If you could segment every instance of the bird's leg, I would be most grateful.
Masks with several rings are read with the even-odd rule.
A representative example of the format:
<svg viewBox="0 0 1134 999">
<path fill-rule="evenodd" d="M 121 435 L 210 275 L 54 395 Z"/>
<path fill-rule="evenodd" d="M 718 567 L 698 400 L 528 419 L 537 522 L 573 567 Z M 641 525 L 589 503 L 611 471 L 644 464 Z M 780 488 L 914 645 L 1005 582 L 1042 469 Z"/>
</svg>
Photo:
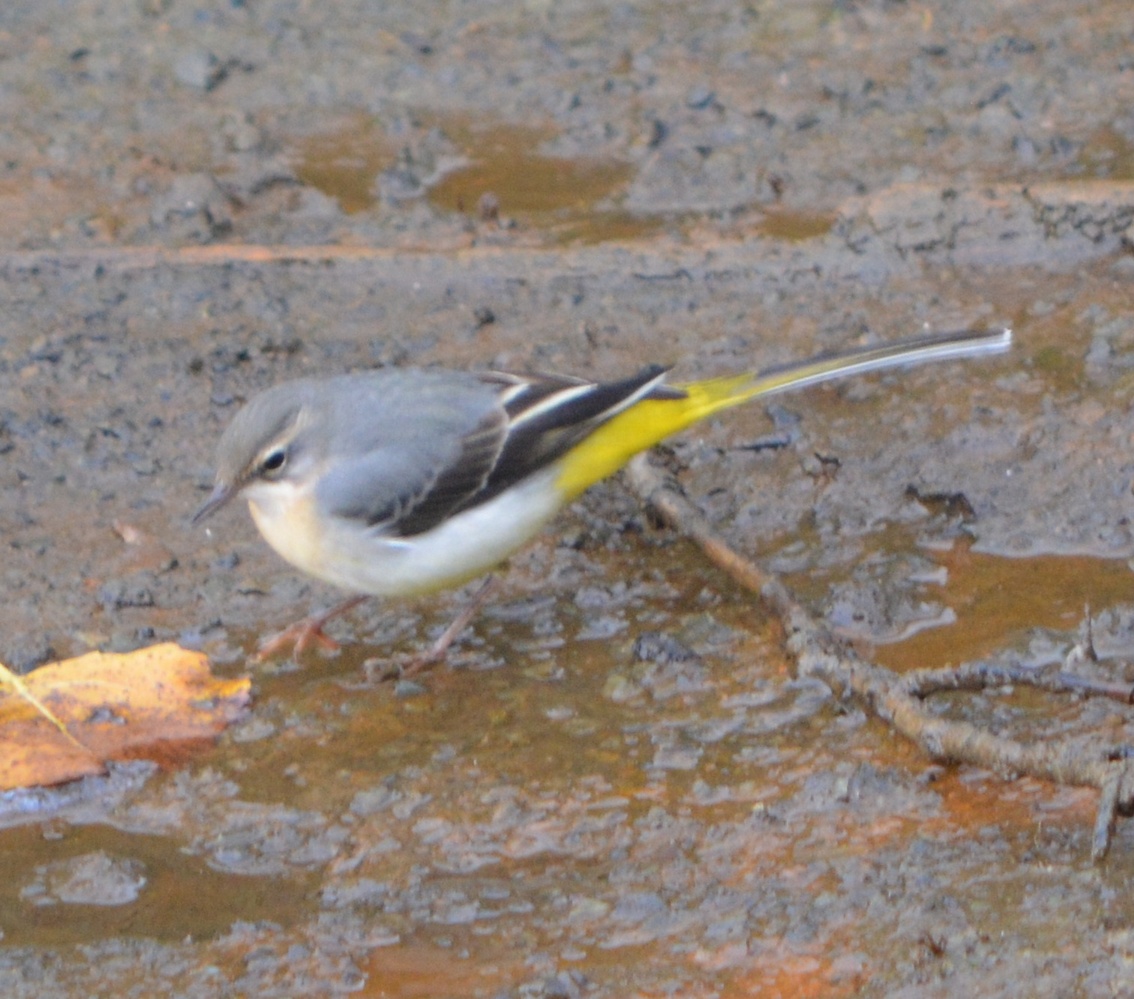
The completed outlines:
<svg viewBox="0 0 1134 999">
<path fill-rule="evenodd" d="M 324 613 L 307 618 L 292 625 L 283 631 L 262 643 L 254 658 L 258 661 L 262 661 L 279 652 L 290 648 L 294 655 L 298 656 L 313 642 L 329 652 L 337 651 L 340 647 L 337 642 L 324 633 L 323 626 L 329 621 L 351 610 L 369 597 L 365 595 L 358 595 L 342 602 Z"/>
<path fill-rule="evenodd" d="M 398 666 L 392 676 L 403 678 L 423 672 L 444 659 L 450 647 L 485 605 L 498 587 L 498 578 L 491 575 L 480 585 L 466 605 L 430 647 L 403 665 Z"/>
</svg>

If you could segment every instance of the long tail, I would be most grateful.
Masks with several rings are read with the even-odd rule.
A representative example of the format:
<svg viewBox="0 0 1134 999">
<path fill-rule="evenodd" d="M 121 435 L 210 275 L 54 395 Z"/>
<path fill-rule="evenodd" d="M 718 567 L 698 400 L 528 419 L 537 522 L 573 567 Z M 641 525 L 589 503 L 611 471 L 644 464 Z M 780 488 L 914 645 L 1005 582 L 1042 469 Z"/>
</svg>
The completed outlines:
<svg viewBox="0 0 1134 999">
<path fill-rule="evenodd" d="M 992 331 L 962 331 L 915 338 L 880 347 L 859 348 L 751 373 L 672 386 L 686 394 L 681 398 L 646 398 L 604 424 L 566 455 L 557 485 L 571 498 L 619 469 L 636 454 L 716 412 L 762 396 L 813 385 L 829 380 L 900 366 L 1001 353 L 1011 346 L 1012 330 L 1005 328 Z"/>
</svg>

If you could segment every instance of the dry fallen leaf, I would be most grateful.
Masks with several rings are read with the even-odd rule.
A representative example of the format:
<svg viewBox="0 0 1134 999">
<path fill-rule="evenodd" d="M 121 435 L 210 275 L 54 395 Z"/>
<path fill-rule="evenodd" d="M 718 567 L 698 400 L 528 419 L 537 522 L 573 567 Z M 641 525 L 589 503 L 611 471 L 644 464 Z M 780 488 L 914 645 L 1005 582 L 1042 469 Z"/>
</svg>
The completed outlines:
<svg viewBox="0 0 1134 999">
<path fill-rule="evenodd" d="M 0 789 L 54 784 L 105 771 L 105 761 L 130 758 L 168 758 L 172 746 L 212 738 L 242 715 L 250 699 L 249 679 L 218 679 L 210 673 L 206 656 L 167 643 L 124 654 L 92 653 L 37 669 L 0 694 Z"/>
<path fill-rule="evenodd" d="M 86 753 L 86 748 L 73 737 L 67 728 L 35 694 L 33 690 L 18 675 L 14 673 L 6 666 L 0 663 L 0 685 L 8 687 L 11 693 L 26 702 L 61 733 L 63 737 L 82 751 Z"/>
</svg>

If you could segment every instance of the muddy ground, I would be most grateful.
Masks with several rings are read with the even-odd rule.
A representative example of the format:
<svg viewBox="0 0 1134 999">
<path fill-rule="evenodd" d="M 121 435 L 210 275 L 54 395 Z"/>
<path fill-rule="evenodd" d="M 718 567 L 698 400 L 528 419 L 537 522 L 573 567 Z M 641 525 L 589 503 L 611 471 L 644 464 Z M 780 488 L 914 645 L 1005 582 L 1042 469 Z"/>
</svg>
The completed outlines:
<svg viewBox="0 0 1134 999">
<path fill-rule="evenodd" d="M 201 530 L 187 520 L 209 489 L 214 442 L 243 398 L 286 377 L 389 364 L 537 368 L 607 376 L 660 359 L 688 379 L 930 328 L 1011 324 L 1017 344 L 1007 357 L 853 381 L 729 414 L 672 443 L 665 460 L 730 543 L 779 573 L 830 624 L 895 669 L 988 657 L 1052 663 L 1075 641 L 1089 602 L 1107 675 L 1130 679 L 1134 357 L 1134 33 L 1126 2 L 623 4 L 450 4 L 57 0 L 0 9 L 0 519 L 5 537 L 0 657 L 21 669 L 93 648 L 126 650 L 169 638 L 206 651 L 222 672 L 254 674 L 255 709 L 215 747 L 161 769 L 139 762 L 55 791 L 5 795 L 0 843 L 0 991 L 6 996 L 463 996 L 1020 995 L 1134 994 L 1134 830 L 1123 826 L 1105 863 L 1089 862 L 1092 793 L 932 763 L 823 687 L 793 680 L 776 620 L 646 512 L 618 481 L 597 488 L 504 573 L 502 595 L 420 689 L 364 683 L 363 661 L 418 649 L 460 605 L 460 595 L 359 611 L 336 627 L 342 654 L 250 666 L 258 637 L 336 597 L 280 564 L 236 508 Z M 1129 709 L 1003 693 L 945 706 L 1000 730 L 1131 739 Z"/>
</svg>

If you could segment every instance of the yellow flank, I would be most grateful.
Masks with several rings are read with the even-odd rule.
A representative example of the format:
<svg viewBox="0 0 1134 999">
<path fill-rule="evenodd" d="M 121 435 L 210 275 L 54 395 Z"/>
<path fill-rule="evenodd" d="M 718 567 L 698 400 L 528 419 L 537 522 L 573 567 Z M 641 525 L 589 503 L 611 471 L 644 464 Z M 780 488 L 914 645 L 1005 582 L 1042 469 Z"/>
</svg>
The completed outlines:
<svg viewBox="0 0 1134 999">
<path fill-rule="evenodd" d="M 645 399 L 609 420 L 577 445 L 562 460 L 557 486 L 568 500 L 576 497 L 592 485 L 616 472 L 636 454 L 720 410 L 743 403 L 754 396 L 769 390 L 768 379 L 755 378 L 751 373 L 673 387 L 687 393 L 683 399 Z"/>
</svg>

